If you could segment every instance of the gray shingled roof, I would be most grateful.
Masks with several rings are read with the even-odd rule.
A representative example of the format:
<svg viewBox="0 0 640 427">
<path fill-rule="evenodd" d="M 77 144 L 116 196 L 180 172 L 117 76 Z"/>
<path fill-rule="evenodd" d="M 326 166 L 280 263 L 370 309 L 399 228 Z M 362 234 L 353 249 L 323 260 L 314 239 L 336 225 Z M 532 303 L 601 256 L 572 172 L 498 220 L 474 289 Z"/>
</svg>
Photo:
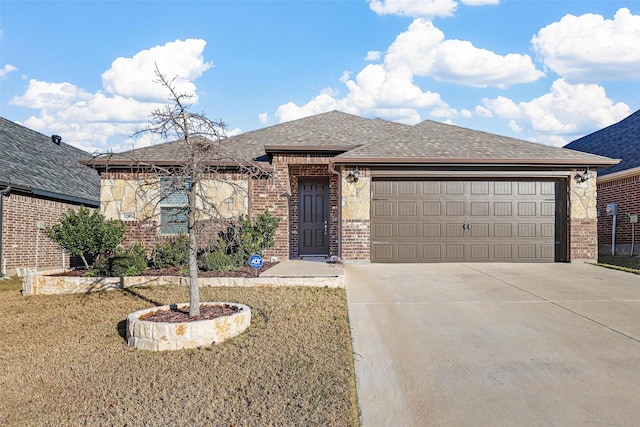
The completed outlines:
<svg viewBox="0 0 640 427">
<path fill-rule="evenodd" d="M 353 148 L 407 129 L 410 126 L 378 119 L 369 119 L 336 111 L 330 112 L 300 119 L 241 134 L 227 138 L 220 143 L 220 158 L 229 159 L 267 162 L 265 147 L 288 149 L 298 147 L 303 150 L 311 150 L 342 151 Z M 182 140 L 178 140 L 143 148 L 120 153 L 102 156 L 94 161 L 96 165 L 106 163 L 113 165 L 119 162 L 128 162 L 132 160 L 150 162 L 165 162 L 181 158 L 184 152 Z"/>
<path fill-rule="evenodd" d="M 340 162 L 351 160 L 372 161 L 390 163 L 402 162 L 465 163 L 489 163 L 548 164 L 553 163 L 595 166 L 612 163 L 607 158 L 521 140 L 427 120 L 389 137 L 357 148 L 337 156 Z"/>
<path fill-rule="evenodd" d="M 568 149 L 605 156 L 622 160 L 616 165 L 603 169 L 598 172 L 598 176 L 603 176 L 608 174 L 638 167 L 640 167 L 640 110 L 617 123 L 585 136 L 574 141 L 564 147 Z"/>
<path fill-rule="evenodd" d="M 336 111 L 332 111 L 252 131 L 225 139 L 221 144 L 222 158 L 267 162 L 267 152 L 284 151 L 333 151 L 340 154 L 335 157 L 336 162 L 415 163 L 485 163 L 554 164 L 597 167 L 611 165 L 611 160 L 603 157 L 543 145 L 431 121 L 427 121 L 411 126 L 379 119 L 369 119 Z M 180 158 L 182 144 L 179 140 L 167 143 L 99 158 L 97 164 L 115 164 L 119 161 L 128 162 L 133 158 L 154 162 L 168 162 Z"/>
<path fill-rule="evenodd" d="M 53 142 L 50 136 L 46 136 L 4 118 L 0 117 L 0 186 L 10 185 L 15 188 L 64 200 L 87 204 L 93 206 L 99 205 L 100 193 L 100 178 L 96 171 L 79 163 L 78 159 L 90 158 L 90 154 L 62 142 L 58 145 Z"/>
</svg>

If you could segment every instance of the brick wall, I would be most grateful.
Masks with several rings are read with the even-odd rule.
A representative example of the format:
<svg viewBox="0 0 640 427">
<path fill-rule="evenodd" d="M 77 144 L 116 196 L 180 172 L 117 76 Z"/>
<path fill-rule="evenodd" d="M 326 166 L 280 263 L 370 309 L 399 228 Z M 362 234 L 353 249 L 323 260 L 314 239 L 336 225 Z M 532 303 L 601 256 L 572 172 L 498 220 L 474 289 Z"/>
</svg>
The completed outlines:
<svg viewBox="0 0 640 427">
<path fill-rule="evenodd" d="M 571 218 L 569 223 L 570 245 L 570 259 L 572 262 L 581 261 L 596 261 L 598 256 L 598 250 L 597 219 L 575 219 Z"/>
<path fill-rule="evenodd" d="M 618 212 L 616 230 L 616 254 L 626 254 L 630 253 L 631 242 L 632 238 L 632 228 L 627 214 L 636 214 L 640 215 L 640 174 L 637 175 L 598 183 L 598 199 L 597 208 L 600 213 L 598 220 L 598 243 L 603 253 L 610 254 L 611 252 L 613 218 L 606 215 L 606 205 L 610 203 L 618 203 Z M 640 231 L 640 227 L 636 223 L 635 230 L 637 235 Z M 636 235 L 636 245 L 639 240 Z"/>
<path fill-rule="evenodd" d="M 370 261 L 370 220 L 342 220 L 342 259 L 346 261 Z"/>
<path fill-rule="evenodd" d="M 330 185 L 330 254 L 338 254 L 338 235 L 339 231 L 338 218 L 338 182 L 337 177 L 329 171 L 328 165 L 330 157 L 319 155 L 274 154 L 272 162 L 273 168 L 272 176 L 268 178 L 255 178 L 250 181 L 250 213 L 254 215 L 268 210 L 274 215 L 281 219 L 275 238 L 276 245 L 265 253 L 267 257 L 276 256 L 282 259 L 294 258 L 298 256 L 298 215 L 298 177 L 328 177 Z"/>
<path fill-rule="evenodd" d="M 7 197 L 3 197 L 2 256 L 6 261 L 7 274 L 13 274 L 16 268 L 21 268 L 25 267 L 43 269 L 62 268 L 62 249 L 45 235 L 44 230 L 38 230 L 38 222 L 41 221 L 43 226 L 54 226 L 65 213 L 70 209 L 78 209 L 77 205 L 14 193 Z M 70 266 L 69 256 L 65 255 L 65 269 Z M 73 265 L 78 265 L 78 259 L 73 259 Z M 4 260 L 0 261 L 4 267 Z"/>
</svg>

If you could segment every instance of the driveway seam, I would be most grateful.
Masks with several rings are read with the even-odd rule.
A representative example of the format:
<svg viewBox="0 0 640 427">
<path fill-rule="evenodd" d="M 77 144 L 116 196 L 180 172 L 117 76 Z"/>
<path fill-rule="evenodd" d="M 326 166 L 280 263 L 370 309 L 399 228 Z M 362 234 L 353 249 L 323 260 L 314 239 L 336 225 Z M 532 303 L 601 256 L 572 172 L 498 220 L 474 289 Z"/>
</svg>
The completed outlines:
<svg viewBox="0 0 640 427">
<path fill-rule="evenodd" d="M 615 329 L 603 323 L 577 312 L 554 301 L 513 284 L 469 265 L 467 267 L 486 276 L 490 277 L 500 282 L 534 296 L 580 317 L 625 337 L 640 344 L 640 340 L 621 331 Z M 579 302 L 585 302 L 584 300 Z"/>
</svg>

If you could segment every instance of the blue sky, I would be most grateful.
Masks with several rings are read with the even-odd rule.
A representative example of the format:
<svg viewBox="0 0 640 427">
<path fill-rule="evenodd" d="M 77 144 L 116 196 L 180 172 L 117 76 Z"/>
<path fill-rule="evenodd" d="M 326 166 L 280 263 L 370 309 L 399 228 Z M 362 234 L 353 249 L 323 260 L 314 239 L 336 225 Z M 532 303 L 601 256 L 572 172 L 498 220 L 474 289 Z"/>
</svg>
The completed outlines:
<svg viewBox="0 0 640 427">
<path fill-rule="evenodd" d="M 412 124 L 429 119 L 555 146 L 560 146 L 622 119 L 640 108 L 640 1 L 611 0 L 405 0 L 107 1 L 58 1 L 0 0 L 0 115 L 46 134 L 60 134 L 66 142 L 91 152 L 120 151 L 159 142 L 150 136 L 131 138 L 132 133 L 144 126 L 154 108 L 166 103 L 167 93 L 154 82 L 154 62 L 168 76 L 177 76 L 178 89 L 195 95 L 192 110 L 227 121 L 231 135 L 334 109 L 367 117 L 377 117 Z"/>
</svg>

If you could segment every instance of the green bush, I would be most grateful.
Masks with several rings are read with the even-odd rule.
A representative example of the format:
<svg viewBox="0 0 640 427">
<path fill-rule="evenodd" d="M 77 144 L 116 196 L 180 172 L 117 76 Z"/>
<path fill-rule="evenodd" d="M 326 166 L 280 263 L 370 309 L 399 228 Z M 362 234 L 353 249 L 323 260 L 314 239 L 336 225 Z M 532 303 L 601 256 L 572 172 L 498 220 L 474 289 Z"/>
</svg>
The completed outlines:
<svg viewBox="0 0 640 427">
<path fill-rule="evenodd" d="M 141 245 L 136 244 L 131 247 L 126 249 L 119 247 L 111 255 L 102 257 L 95 262 L 93 269 L 89 272 L 95 276 L 134 276 L 142 274 L 148 268 L 148 263 L 144 249 Z"/>
<path fill-rule="evenodd" d="M 198 264 L 200 270 L 207 271 L 229 271 L 234 269 L 235 267 L 234 259 L 226 254 L 224 250 L 217 250 L 213 251 L 205 251 L 198 256 Z"/>
<path fill-rule="evenodd" d="M 224 231 L 220 233 L 220 238 L 223 243 L 218 243 L 225 248 L 225 253 L 233 259 L 234 265 L 238 267 L 247 265 L 248 260 L 251 255 L 256 254 L 262 255 L 262 251 L 273 246 L 275 233 L 280 220 L 267 211 L 263 214 L 259 214 L 255 219 L 242 215 L 237 222 L 232 224 Z"/>
<path fill-rule="evenodd" d="M 72 256 L 81 256 L 86 269 L 92 268 L 88 260 L 107 256 L 112 253 L 115 249 L 125 238 L 125 226 L 122 221 L 110 219 L 108 220 L 97 210 L 90 211 L 87 207 L 80 207 L 77 211 L 70 209 L 60 220 L 57 224 L 51 227 L 46 227 L 45 232 L 48 237 L 62 247 Z"/>
<path fill-rule="evenodd" d="M 184 266 L 188 266 L 189 252 L 189 240 L 187 235 L 180 235 L 180 236 L 156 245 L 152 250 L 151 263 L 154 268 L 162 268 Z"/>
</svg>

